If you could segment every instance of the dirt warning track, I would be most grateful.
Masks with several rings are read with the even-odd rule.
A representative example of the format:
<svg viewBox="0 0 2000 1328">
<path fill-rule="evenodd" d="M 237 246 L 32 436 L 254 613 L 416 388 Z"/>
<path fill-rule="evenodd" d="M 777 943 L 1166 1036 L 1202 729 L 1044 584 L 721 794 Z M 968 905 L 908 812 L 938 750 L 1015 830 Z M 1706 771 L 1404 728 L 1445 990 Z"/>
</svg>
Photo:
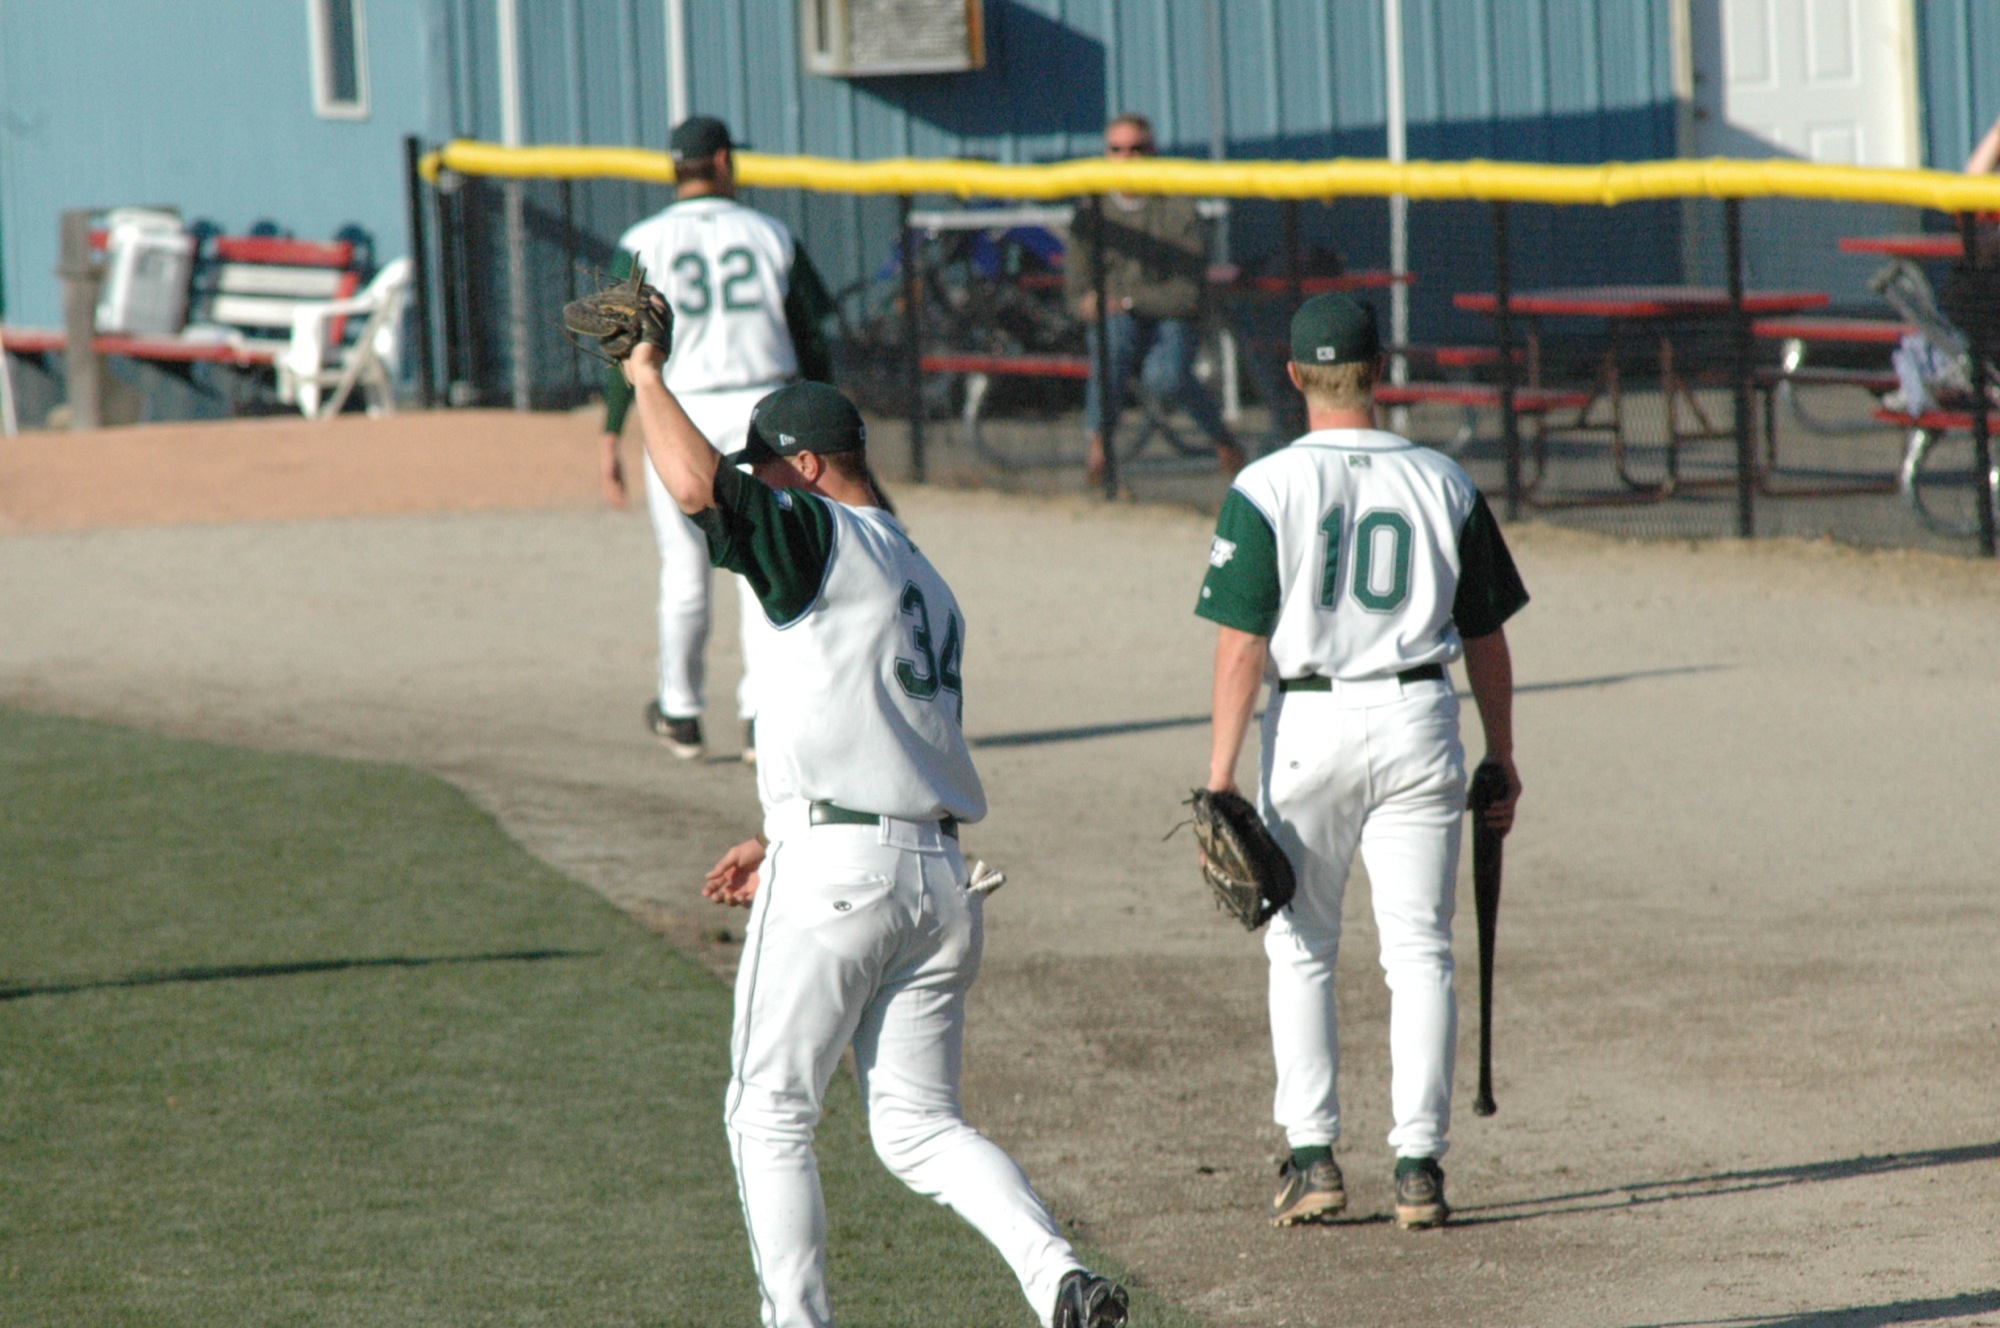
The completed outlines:
<svg viewBox="0 0 2000 1328">
<path fill-rule="evenodd" d="M 1441 1233 L 1398 1233 L 1388 1221 L 1386 1013 L 1364 880 L 1350 890 L 1341 982 L 1349 1219 L 1286 1233 L 1262 1225 L 1275 1147 L 1258 944 L 1212 910 L 1182 839 L 1160 842 L 1205 764 L 1210 631 L 1190 614 L 1208 523 L 1186 510 L 901 487 L 898 505 L 969 613 L 966 720 L 994 807 L 966 849 L 1006 867 L 968 1032 L 968 1114 L 1013 1150 L 1057 1206 L 1154 1286 L 1216 1324 L 2000 1324 L 2000 1119 L 1993 1110 L 2000 1018 L 1992 751 L 2000 721 L 2000 573 L 1976 562 L 1808 545 L 1629 545 L 1529 525 L 1509 532 L 1535 601 L 1513 625 L 1524 804 L 1508 853 L 1496 1031 L 1498 1116 L 1476 1119 L 1463 1073 L 1447 1170 L 1460 1221 Z M 590 418 L 476 413 L 367 422 L 242 422 L 0 442 L 0 701 L 230 741 L 416 764 L 463 785 L 531 848 L 725 969 L 742 919 L 698 903 L 699 871 L 756 821 L 751 773 L 730 758 L 734 595 L 720 595 L 712 647 L 713 759 L 673 763 L 640 728 L 653 655 L 651 532 L 643 514 L 601 508 Z M 1474 971 L 1469 905 L 1460 928 L 1463 993 Z"/>
</svg>

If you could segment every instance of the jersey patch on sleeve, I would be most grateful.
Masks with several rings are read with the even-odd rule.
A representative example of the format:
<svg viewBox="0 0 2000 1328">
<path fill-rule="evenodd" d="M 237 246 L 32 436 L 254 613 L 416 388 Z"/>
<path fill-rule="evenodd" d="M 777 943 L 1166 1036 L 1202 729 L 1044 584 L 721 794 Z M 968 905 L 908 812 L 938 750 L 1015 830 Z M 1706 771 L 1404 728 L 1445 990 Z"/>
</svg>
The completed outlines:
<svg viewBox="0 0 2000 1328">
<path fill-rule="evenodd" d="M 1277 569 L 1275 536 L 1270 522 L 1239 489 L 1232 488 L 1226 495 L 1217 522 L 1207 570 L 1195 611 L 1198 616 L 1253 635 L 1269 636 L 1276 625 L 1280 604 L 1280 581 Z"/>
</svg>

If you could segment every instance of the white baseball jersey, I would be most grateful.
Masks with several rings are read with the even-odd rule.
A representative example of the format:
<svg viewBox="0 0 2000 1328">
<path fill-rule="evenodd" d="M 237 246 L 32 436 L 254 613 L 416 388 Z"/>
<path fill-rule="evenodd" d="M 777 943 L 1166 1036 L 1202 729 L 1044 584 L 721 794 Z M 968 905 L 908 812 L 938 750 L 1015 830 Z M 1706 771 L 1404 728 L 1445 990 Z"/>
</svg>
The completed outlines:
<svg viewBox="0 0 2000 1328">
<path fill-rule="evenodd" d="M 1494 631 L 1526 599 L 1495 523 L 1469 476 L 1452 460 L 1386 431 L 1345 429 L 1313 432 L 1240 472 L 1219 517 L 1197 614 L 1269 639 L 1271 663 L 1280 678 L 1320 676 L 1350 681 L 1389 676 L 1420 665 L 1448 663 L 1461 655 L 1461 638 Z"/>
<path fill-rule="evenodd" d="M 962 1119 L 959 1079 L 967 991 L 979 970 L 984 901 L 970 890 L 952 818 L 977 821 L 987 806 L 961 730 L 964 621 L 953 592 L 889 512 L 847 506 L 799 489 L 777 490 L 725 466 L 716 475 L 713 506 L 698 515 L 712 562 L 743 574 L 769 621 L 759 647 L 758 777 L 769 839 L 738 970 L 725 1122 L 767 1328 L 834 1328 L 826 1271 L 826 1204 L 811 1152 L 828 1082 L 849 1045 L 877 1155 L 901 1181 L 964 1216 L 1003 1256 L 1044 1328 L 1052 1328 L 1063 1281 L 1082 1265 L 1017 1164 Z M 812 823 L 807 803 L 827 803 L 882 819 Z"/>
<path fill-rule="evenodd" d="M 786 321 L 785 307 L 796 250 L 795 238 L 781 222 L 731 199 L 710 195 L 680 201 L 629 229 L 618 242 L 644 265 L 648 281 L 662 291 L 674 311 L 671 353 L 665 371 L 666 385 L 677 394 L 726 390 L 786 382 L 799 374 L 799 363 Z"/>
<path fill-rule="evenodd" d="M 760 691 L 757 732 L 759 793 L 766 810 L 792 801 L 831 802 L 850 810 L 919 821 L 950 816 L 969 823 L 983 818 L 987 802 L 962 732 L 964 617 L 949 587 L 891 514 L 875 508 L 854 508 L 799 490 L 777 491 L 727 468 L 718 475 L 717 506 L 697 518 L 709 536 L 711 560 L 747 577 L 773 629 L 759 637 L 759 669 L 770 684 Z"/>
<path fill-rule="evenodd" d="M 1456 1028 L 1452 955 L 1453 891 L 1466 788 L 1457 696 L 1448 680 L 1427 668 L 1459 657 L 1463 640 L 1496 632 L 1528 599 L 1495 521 L 1465 472 L 1451 460 L 1390 433 L 1369 429 L 1316 430 L 1243 470 L 1223 503 L 1196 613 L 1269 640 L 1271 670 L 1280 680 L 1335 679 L 1341 686 L 1274 687 L 1262 726 L 1259 791 L 1262 815 L 1297 872 L 1297 894 L 1264 935 L 1270 970 L 1267 1004 L 1277 1078 L 1272 1114 L 1293 1149 L 1329 1146 L 1340 1137 L 1339 1042 L 1332 986 L 1349 868 L 1357 851 L 1366 861 L 1390 1002 L 1392 1145 L 1399 1157 L 1441 1157 L 1447 1149 Z"/>
</svg>

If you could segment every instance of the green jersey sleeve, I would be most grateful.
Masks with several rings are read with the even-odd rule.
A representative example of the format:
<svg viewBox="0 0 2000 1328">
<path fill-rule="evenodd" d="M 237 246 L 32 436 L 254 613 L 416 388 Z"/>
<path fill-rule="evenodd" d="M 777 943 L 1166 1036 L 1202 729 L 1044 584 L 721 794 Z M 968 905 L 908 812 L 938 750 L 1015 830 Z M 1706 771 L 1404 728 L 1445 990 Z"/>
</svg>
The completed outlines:
<svg viewBox="0 0 2000 1328">
<path fill-rule="evenodd" d="M 1198 616 L 1247 633 L 1268 637 L 1275 630 L 1282 602 L 1274 529 L 1265 515 L 1241 492 L 1232 488 L 1223 501 L 1210 551 L 1209 565 L 1195 610 Z"/>
<path fill-rule="evenodd" d="M 713 488 L 714 505 L 692 518 L 705 534 L 711 564 L 744 575 L 772 624 L 782 627 L 802 616 L 818 598 L 833 552 L 835 522 L 826 500 L 801 489 L 777 490 L 727 464 L 718 466 Z"/>
<path fill-rule="evenodd" d="M 827 321 L 835 312 L 835 307 L 820 275 L 802 246 L 797 246 L 789 280 L 784 312 L 788 331 L 793 343 L 801 377 L 806 380 L 829 383 L 833 382 L 833 364 L 824 329 Z"/>
<path fill-rule="evenodd" d="M 1452 616 L 1462 638 L 1475 639 L 1497 631 L 1530 600 L 1495 518 L 1482 495 L 1478 495 L 1458 539 L 1460 574 Z"/>
</svg>

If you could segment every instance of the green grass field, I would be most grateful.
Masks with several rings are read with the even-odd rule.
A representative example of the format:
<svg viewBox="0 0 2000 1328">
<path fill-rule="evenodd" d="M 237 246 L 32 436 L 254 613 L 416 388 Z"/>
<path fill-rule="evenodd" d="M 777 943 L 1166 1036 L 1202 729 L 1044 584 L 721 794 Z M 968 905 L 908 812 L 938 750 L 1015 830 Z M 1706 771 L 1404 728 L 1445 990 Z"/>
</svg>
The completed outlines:
<svg viewBox="0 0 2000 1328">
<path fill-rule="evenodd" d="M 0 1319 L 11 1325 L 751 1325 L 758 1316 L 720 1120 L 730 1010 L 726 989 L 588 891 L 531 858 L 448 784 L 404 769 L 229 749 L 0 709 Z M 1033 1324 L 1005 1265 L 958 1218 L 904 1191 L 872 1158 L 851 1079 L 839 1078 L 819 1140 L 831 1214 L 831 1273 L 841 1322 L 857 1326 Z M 1148 1302 L 1141 1323 L 1189 1322 Z"/>
</svg>

